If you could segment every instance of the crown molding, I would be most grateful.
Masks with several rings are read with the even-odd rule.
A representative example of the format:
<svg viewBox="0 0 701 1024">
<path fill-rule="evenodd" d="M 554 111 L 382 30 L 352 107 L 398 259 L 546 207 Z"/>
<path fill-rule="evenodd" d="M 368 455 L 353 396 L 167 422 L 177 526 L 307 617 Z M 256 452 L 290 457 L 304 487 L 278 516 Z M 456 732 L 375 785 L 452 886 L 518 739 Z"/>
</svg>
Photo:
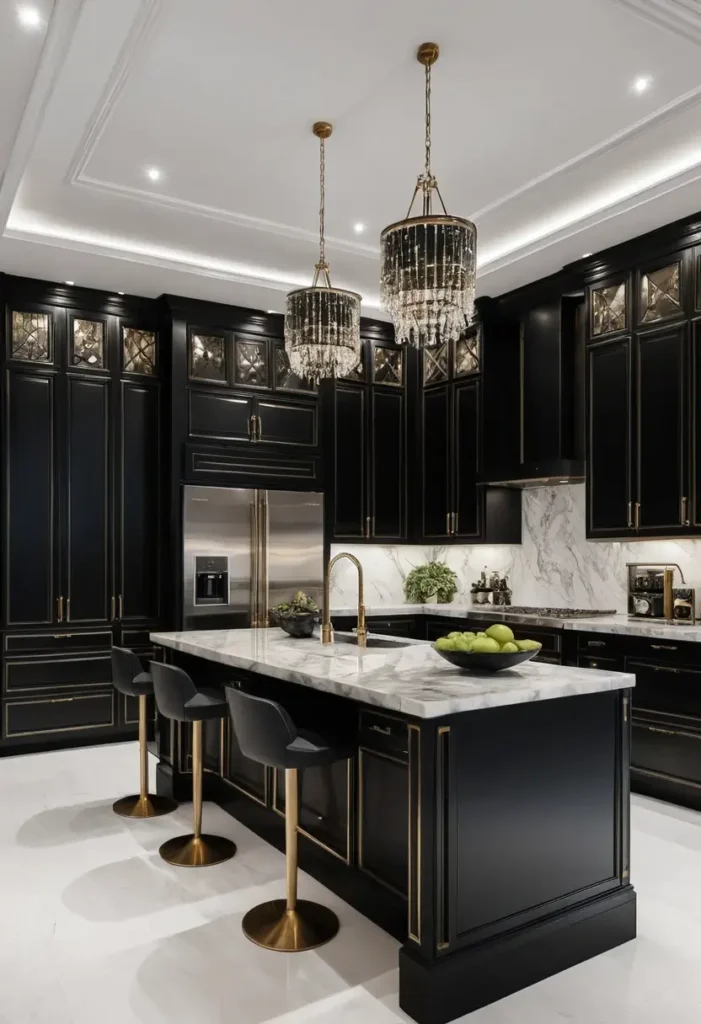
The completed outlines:
<svg viewBox="0 0 701 1024">
<path fill-rule="evenodd" d="M 85 0 L 56 0 L 47 31 L 37 69 L 5 169 L 0 181 L 0 234 L 4 230 L 31 154 L 49 102 L 57 76 L 65 61 Z"/>
<path fill-rule="evenodd" d="M 614 0 L 620 5 L 635 13 L 656 26 L 661 27 L 697 44 L 701 45 L 701 9 L 697 0 Z"/>
</svg>

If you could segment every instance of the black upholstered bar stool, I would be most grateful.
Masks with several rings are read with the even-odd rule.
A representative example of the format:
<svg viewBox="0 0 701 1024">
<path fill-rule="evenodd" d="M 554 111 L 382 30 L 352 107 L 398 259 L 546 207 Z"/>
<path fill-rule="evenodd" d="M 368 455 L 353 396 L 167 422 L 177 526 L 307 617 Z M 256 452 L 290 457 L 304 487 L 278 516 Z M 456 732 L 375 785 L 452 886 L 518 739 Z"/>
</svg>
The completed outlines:
<svg viewBox="0 0 701 1024">
<path fill-rule="evenodd" d="M 321 766 L 351 757 L 354 751 L 350 745 L 334 743 L 312 731 L 297 727 L 281 705 L 271 700 L 251 695 L 227 685 L 226 694 L 238 743 L 244 755 L 256 761 L 285 771 L 286 898 L 260 904 L 246 913 L 242 923 L 243 931 L 250 940 L 268 949 L 290 952 L 313 949 L 324 944 L 335 936 L 339 928 L 338 918 L 331 910 L 317 903 L 297 899 L 299 799 L 298 770 L 306 767 Z"/>
<path fill-rule="evenodd" d="M 131 650 L 112 646 L 111 656 L 113 683 L 116 689 L 124 695 L 138 698 L 139 712 L 140 786 L 139 795 L 123 797 L 113 804 L 113 811 L 122 816 L 136 818 L 150 818 L 171 812 L 177 808 L 177 802 L 169 798 L 156 795 L 150 795 L 148 791 L 147 707 L 146 697 L 154 693 L 153 681 L 151 675 L 143 670 L 140 660 Z"/>
<path fill-rule="evenodd" d="M 209 720 L 220 720 L 227 715 L 226 699 L 215 690 L 197 688 L 191 678 L 183 669 L 170 665 L 152 662 L 150 666 L 153 679 L 155 697 L 160 714 L 167 718 L 192 724 L 192 778 L 193 800 L 193 833 L 176 837 L 162 844 L 159 851 L 161 857 L 172 865 L 194 867 L 214 865 L 230 859 L 236 852 L 236 845 L 228 838 L 201 833 L 202 813 L 202 780 L 203 776 L 202 747 L 203 722 Z"/>
</svg>

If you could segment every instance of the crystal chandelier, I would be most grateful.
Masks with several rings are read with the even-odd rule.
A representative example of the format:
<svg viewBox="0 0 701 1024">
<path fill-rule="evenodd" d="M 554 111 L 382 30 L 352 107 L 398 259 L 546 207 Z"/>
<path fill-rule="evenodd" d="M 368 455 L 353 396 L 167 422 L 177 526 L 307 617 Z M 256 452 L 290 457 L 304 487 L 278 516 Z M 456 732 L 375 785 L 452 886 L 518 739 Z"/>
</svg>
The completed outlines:
<svg viewBox="0 0 701 1024">
<path fill-rule="evenodd" d="M 332 125 L 327 122 L 315 122 L 312 133 L 320 140 L 320 202 L 319 219 L 320 233 L 319 256 L 311 287 L 297 290 L 287 294 L 285 324 L 285 346 L 293 373 L 316 382 L 323 378 L 345 376 L 358 364 L 360 357 L 360 315 L 361 295 L 332 287 L 329 274 L 329 265 L 325 257 L 325 140 L 332 134 Z"/>
<path fill-rule="evenodd" d="M 476 227 L 468 220 L 448 215 L 436 179 L 431 172 L 431 66 L 438 59 L 439 49 L 435 43 L 423 43 L 417 51 L 417 59 L 425 68 L 425 166 L 423 174 L 419 176 L 405 220 L 389 225 L 381 234 L 381 297 L 383 308 L 391 315 L 398 341 L 419 346 L 433 346 L 459 337 L 474 313 L 476 262 Z M 422 215 L 411 217 L 412 208 L 419 192 L 422 192 Z M 435 190 L 443 210 L 442 214 L 433 214 L 433 194 Z"/>
</svg>

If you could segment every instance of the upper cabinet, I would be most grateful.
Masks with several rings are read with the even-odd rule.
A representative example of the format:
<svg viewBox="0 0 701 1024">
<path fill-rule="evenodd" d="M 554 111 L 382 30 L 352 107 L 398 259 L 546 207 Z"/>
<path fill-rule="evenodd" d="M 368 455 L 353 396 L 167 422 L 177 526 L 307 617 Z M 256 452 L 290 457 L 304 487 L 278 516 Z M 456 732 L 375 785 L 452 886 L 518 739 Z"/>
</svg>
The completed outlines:
<svg viewBox="0 0 701 1024">
<path fill-rule="evenodd" d="M 299 377 L 292 372 L 286 351 L 280 339 L 260 336 L 213 327 L 199 327 L 190 325 L 188 329 L 188 377 L 190 382 L 205 386 L 212 385 L 235 389 L 254 389 L 258 391 L 288 391 L 310 396 L 316 395 L 318 389 L 313 382 Z"/>
<path fill-rule="evenodd" d="M 695 465 L 697 405 L 701 397 L 696 369 L 697 322 L 688 323 L 688 314 L 693 308 L 693 261 L 690 253 L 679 253 L 641 266 L 634 272 L 589 286 L 589 337 L 586 361 L 587 535 L 593 539 L 601 537 L 654 537 L 681 536 L 698 532 L 699 515 Z"/>
</svg>

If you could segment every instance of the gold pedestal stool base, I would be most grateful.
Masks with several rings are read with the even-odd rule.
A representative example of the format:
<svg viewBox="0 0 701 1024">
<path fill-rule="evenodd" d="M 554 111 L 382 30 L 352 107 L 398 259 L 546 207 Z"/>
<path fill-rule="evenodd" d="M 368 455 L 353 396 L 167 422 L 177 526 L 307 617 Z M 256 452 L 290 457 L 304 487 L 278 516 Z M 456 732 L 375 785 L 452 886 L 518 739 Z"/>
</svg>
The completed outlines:
<svg viewBox="0 0 701 1024">
<path fill-rule="evenodd" d="M 198 867 L 209 866 L 224 862 L 232 858 L 236 852 L 236 845 L 230 840 L 224 837 L 206 834 L 195 835 L 191 834 L 173 838 L 162 844 L 159 850 L 160 856 L 169 863 L 181 867 Z"/>
<path fill-rule="evenodd" d="M 170 798 L 156 795 L 141 795 L 127 796 L 116 801 L 113 805 L 113 811 L 120 816 L 139 819 L 150 818 L 170 813 L 178 808 L 178 803 Z"/>
<path fill-rule="evenodd" d="M 278 899 L 256 906 L 245 914 L 242 924 L 244 934 L 254 943 L 267 949 L 284 952 L 294 952 L 315 949 L 333 939 L 339 930 L 339 921 L 336 915 L 326 907 L 306 900 L 298 900 L 295 909 L 288 911 L 286 899 Z"/>
</svg>

